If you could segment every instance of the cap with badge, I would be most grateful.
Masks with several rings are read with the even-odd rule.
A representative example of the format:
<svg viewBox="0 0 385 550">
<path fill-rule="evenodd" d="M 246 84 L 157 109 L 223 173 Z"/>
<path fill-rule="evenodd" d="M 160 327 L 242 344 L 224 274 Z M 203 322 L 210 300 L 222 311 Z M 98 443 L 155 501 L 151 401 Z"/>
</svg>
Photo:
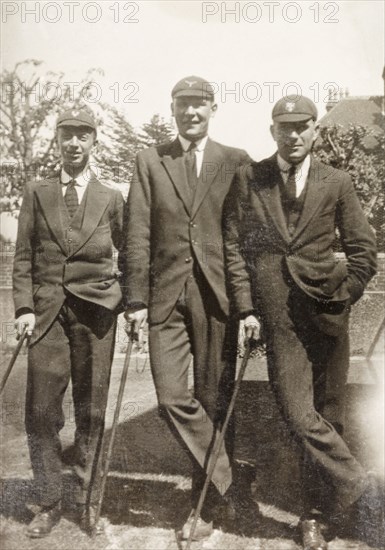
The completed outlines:
<svg viewBox="0 0 385 550">
<path fill-rule="evenodd" d="M 273 109 L 272 114 L 273 121 L 280 122 L 293 122 L 306 121 L 310 119 L 316 121 L 318 114 L 316 106 L 311 99 L 304 96 L 296 95 L 290 95 L 282 98 L 276 103 Z"/>
<path fill-rule="evenodd" d="M 57 120 L 56 126 L 57 128 L 61 127 L 72 126 L 77 127 L 84 126 L 92 128 L 96 133 L 96 123 L 91 114 L 84 109 L 80 108 L 79 110 L 75 108 L 67 110 L 60 114 Z"/>
<path fill-rule="evenodd" d="M 188 76 L 179 81 L 173 88 L 171 94 L 173 99 L 180 97 L 199 97 L 203 99 L 207 99 L 214 100 L 214 89 L 213 85 L 206 80 L 200 77 L 196 76 Z"/>
</svg>

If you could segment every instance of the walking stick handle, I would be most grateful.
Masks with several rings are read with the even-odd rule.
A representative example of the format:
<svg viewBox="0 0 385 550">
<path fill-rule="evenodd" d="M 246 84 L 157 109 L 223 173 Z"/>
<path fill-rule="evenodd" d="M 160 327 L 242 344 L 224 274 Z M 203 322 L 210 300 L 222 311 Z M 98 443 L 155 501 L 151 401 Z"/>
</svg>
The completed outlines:
<svg viewBox="0 0 385 550">
<path fill-rule="evenodd" d="M 23 330 L 12 356 L 10 362 L 2 379 L 0 385 L 0 395 L 1 395 L 3 391 L 11 371 L 14 364 L 18 356 L 24 341 L 27 336 L 27 332 L 28 328 L 27 326 L 24 326 Z"/>
</svg>

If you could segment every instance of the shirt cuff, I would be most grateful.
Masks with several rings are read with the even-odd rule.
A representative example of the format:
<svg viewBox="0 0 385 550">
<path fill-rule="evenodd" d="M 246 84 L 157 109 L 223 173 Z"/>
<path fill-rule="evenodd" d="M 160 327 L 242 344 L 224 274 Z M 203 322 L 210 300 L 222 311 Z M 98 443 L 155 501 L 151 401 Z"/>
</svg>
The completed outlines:
<svg viewBox="0 0 385 550">
<path fill-rule="evenodd" d="M 15 314 L 15 319 L 19 318 L 22 315 L 30 313 L 34 313 L 35 312 L 31 309 L 27 307 L 22 307 L 17 310 Z"/>
</svg>

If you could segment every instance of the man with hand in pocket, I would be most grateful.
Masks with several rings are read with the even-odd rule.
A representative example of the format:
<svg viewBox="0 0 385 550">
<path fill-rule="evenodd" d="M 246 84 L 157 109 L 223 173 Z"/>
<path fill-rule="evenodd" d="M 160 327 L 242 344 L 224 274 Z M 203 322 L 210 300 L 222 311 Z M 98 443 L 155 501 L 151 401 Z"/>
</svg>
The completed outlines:
<svg viewBox="0 0 385 550">
<path fill-rule="evenodd" d="M 310 153 L 317 134 L 317 108 L 311 100 L 302 96 L 288 96 L 278 101 L 273 109 L 271 132 L 278 151 L 271 157 L 237 172 L 234 178 L 225 209 L 224 240 L 231 298 L 239 315 L 243 318 L 248 336 L 259 335 L 259 322 L 262 322 L 266 343 L 269 379 L 283 417 L 300 447 L 304 509 L 299 525 L 305 550 L 324 550 L 328 547 L 321 531 L 322 523 L 369 510 L 375 501 L 376 492 L 361 465 L 353 456 L 343 439 L 343 396 L 349 365 L 349 344 L 348 323 L 350 306 L 359 299 L 376 268 L 376 248 L 374 236 L 361 208 L 349 175 L 317 161 Z M 347 262 L 338 262 L 332 253 L 338 227 Z"/>
</svg>

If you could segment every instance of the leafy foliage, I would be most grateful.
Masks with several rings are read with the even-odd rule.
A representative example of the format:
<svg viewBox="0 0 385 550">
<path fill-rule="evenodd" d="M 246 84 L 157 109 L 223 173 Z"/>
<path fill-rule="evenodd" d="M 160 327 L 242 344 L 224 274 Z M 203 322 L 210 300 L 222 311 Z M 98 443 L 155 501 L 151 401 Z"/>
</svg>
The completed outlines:
<svg viewBox="0 0 385 550">
<path fill-rule="evenodd" d="M 385 137 L 383 133 L 375 132 L 369 127 L 350 124 L 347 128 L 339 125 L 320 127 L 320 138 L 316 143 L 314 150 L 314 155 L 325 163 L 349 173 L 365 213 L 376 234 L 379 248 L 384 250 L 384 240 L 385 222 L 384 213 L 385 149 Z"/>
<path fill-rule="evenodd" d="M 149 123 L 142 124 L 142 131 L 139 135 L 139 139 L 141 144 L 145 146 L 153 146 L 158 145 L 169 142 L 173 139 L 175 133 L 173 128 L 171 124 L 165 121 L 159 114 L 155 114 L 151 119 Z"/>
<path fill-rule="evenodd" d="M 105 103 L 97 103 L 93 100 L 92 95 L 95 84 L 104 73 L 99 69 L 90 69 L 77 87 L 65 82 L 63 73 L 45 72 L 41 61 L 29 59 L 15 65 L 13 71 L 6 71 L 2 73 L 1 99 L 0 103 L 1 115 L 0 123 L 1 155 L 1 210 L 15 212 L 19 210 L 24 187 L 27 181 L 44 178 L 58 167 L 60 158 L 55 136 L 55 123 L 58 113 L 69 108 L 81 108 L 89 110 L 100 125 L 98 132 L 98 143 L 91 161 L 91 165 L 100 180 L 122 190 L 123 194 L 127 194 L 130 180 L 132 175 L 135 155 L 141 146 L 138 137 L 129 123 L 118 109 Z"/>
<path fill-rule="evenodd" d="M 54 126 L 58 112 L 71 107 L 83 107 L 87 99 L 87 87 L 100 71 L 92 70 L 88 72 L 76 95 L 69 85 L 64 83 L 64 73 L 42 72 L 42 62 L 34 59 L 29 59 L 15 65 L 13 71 L 4 71 L 2 75 L 2 90 L 0 106 L 1 111 L 0 130 L 2 162 L 1 166 L 2 208 L 11 211 L 19 208 L 21 195 L 26 181 L 43 177 L 52 172 L 58 164 L 59 156 L 56 144 Z"/>
</svg>

